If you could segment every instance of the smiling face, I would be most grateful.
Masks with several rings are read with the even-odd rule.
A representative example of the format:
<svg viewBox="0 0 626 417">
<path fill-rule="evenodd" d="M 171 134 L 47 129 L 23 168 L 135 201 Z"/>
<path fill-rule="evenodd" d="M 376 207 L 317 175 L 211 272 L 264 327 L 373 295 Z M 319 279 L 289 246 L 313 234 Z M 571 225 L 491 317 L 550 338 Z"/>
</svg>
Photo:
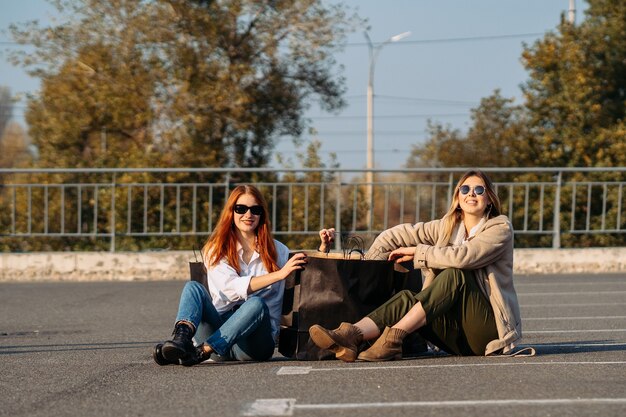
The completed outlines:
<svg viewBox="0 0 626 417">
<path fill-rule="evenodd" d="M 256 229 L 258 226 L 260 221 L 261 215 L 256 215 L 252 214 L 251 210 L 247 210 L 244 214 L 233 213 L 233 222 L 235 226 L 243 235 L 254 234 Z M 236 201 L 236 205 L 245 205 L 249 207 L 260 205 L 259 203 L 253 195 L 249 194 L 242 194 Z"/>
<path fill-rule="evenodd" d="M 490 202 L 486 191 L 481 195 L 476 195 L 475 187 L 479 186 L 486 187 L 484 182 L 479 176 L 470 176 L 462 183 L 460 188 L 466 185 L 470 187 L 468 194 L 463 194 L 459 188 L 458 194 L 459 205 L 464 214 L 478 217 L 482 217 Z"/>
</svg>

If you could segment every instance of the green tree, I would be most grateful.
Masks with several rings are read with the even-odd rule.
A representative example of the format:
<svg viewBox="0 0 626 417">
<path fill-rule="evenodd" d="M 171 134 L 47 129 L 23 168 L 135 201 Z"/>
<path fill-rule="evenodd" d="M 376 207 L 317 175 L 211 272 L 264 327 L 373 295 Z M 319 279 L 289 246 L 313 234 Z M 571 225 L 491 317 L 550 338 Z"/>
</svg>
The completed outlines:
<svg viewBox="0 0 626 417">
<path fill-rule="evenodd" d="M 0 86 L 0 138 L 2 138 L 4 130 L 7 126 L 12 117 L 13 107 L 13 102 L 10 91 L 7 87 Z"/>
<path fill-rule="evenodd" d="M 343 79 L 336 76 L 333 54 L 342 44 L 346 34 L 361 22 L 340 5 L 328 5 L 319 0 L 276 1 L 233 0 L 213 1 L 163 0 L 151 2 L 136 0 L 55 0 L 54 4 L 65 19 L 55 26 L 42 27 L 36 22 L 11 28 L 14 40 L 35 46 L 35 52 L 16 52 L 11 59 L 42 79 L 42 94 L 30 98 L 27 116 L 34 144 L 40 149 L 40 166 L 129 166 L 148 165 L 173 166 L 262 166 L 267 163 L 276 138 L 281 135 L 299 136 L 307 124 L 302 115 L 315 97 L 326 110 L 342 108 Z"/>
<path fill-rule="evenodd" d="M 32 161 L 32 156 L 29 150 L 29 145 L 27 136 L 23 128 L 16 122 L 9 122 L 0 137 L 0 168 L 22 168 L 28 166 Z"/>
<path fill-rule="evenodd" d="M 154 163 L 158 156 L 151 127 L 153 112 L 150 105 L 155 86 L 154 76 L 147 65 L 142 64 L 139 51 L 135 49 L 127 51 L 123 59 L 116 59 L 105 44 L 92 44 L 78 52 L 75 60 L 65 60 L 59 71 L 42 77 L 41 96 L 30 98 L 26 118 L 32 138 L 39 151 L 38 165 L 45 167 L 114 167 L 119 165 L 140 167 Z"/>
<path fill-rule="evenodd" d="M 482 99 L 480 105 L 471 111 L 472 124 L 466 135 L 456 129 L 437 123 L 429 122 L 428 126 L 430 139 L 423 144 L 414 146 L 411 154 L 407 162 L 407 167 L 459 167 L 520 166 L 517 157 L 518 149 L 524 146 L 525 133 L 524 112 L 522 107 L 514 104 L 514 100 L 502 97 L 498 89 L 491 96 Z"/>
<path fill-rule="evenodd" d="M 523 87 L 529 127 L 528 145 L 519 158 L 526 164 L 545 166 L 618 166 L 626 164 L 626 153 L 624 149 L 624 118 L 626 110 L 626 21 L 626 3 L 607 0 L 590 0 L 585 19 L 578 27 L 562 19 L 556 33 L 550 33 L 530 47 L 525 48 L 522 58 L 530 77 Z"/>
<path fill-rule="evenodd" d="M 626 111 L 626 63 L 623 58 L 626 54 L 626 3 L 607 0 L 590 0 L 584 21 L 576 27 L 563 18 L 555 32 L 550 32 L 531 46 L 526 46 L 521 58 L 530 77 L 522 86 L 524 101 L 522 105 L 514 105 L 512 99 L 503 98 L 498 91 L 481 101 L 480 106 L 472 110 L 472 125 L 466 134 L 435 122 L 429 124 L 430 138 L 425 144 L 415 147 L 407 163 L 408 166 L 512 166 L 575 167 L 622 166 L 626 163 L 624 118 Z"/>
</svg>

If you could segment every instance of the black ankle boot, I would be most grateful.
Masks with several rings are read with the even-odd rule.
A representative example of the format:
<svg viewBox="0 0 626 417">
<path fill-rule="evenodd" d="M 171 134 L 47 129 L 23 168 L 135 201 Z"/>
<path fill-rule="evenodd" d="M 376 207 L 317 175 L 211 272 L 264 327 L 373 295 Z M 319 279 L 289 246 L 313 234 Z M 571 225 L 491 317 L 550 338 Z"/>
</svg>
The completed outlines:
<svg viewBox="0 0 626 417">
<path fill-rule="evenodd" d="M 165 342 L 161 348 L 161 352 L 164 359 L 171 363 L 177 363 L 186 366 L 190 366 L 203 361 L 200 353 L 193 343 L 192 338 L 194 334 L 194 329 L 188 324 L 180 322 L 175 325 L 172 335 L 172 339 Z"/>
</svg>

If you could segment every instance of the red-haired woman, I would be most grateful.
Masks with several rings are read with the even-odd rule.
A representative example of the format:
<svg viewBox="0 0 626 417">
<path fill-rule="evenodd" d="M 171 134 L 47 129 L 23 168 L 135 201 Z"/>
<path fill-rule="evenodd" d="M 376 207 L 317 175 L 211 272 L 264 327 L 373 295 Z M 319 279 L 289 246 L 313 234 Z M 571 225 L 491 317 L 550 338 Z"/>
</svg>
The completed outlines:
<svg viewBox="0 0 626 417">
<path fill-rule="evenodd" d="M 285 278 L 293 271 L 301 269 L 306 262 L 306 256 L 300 252 L 289 258 L 289 248 L 272 238 L 267 205 L 259 190 L 252 185 L 241 185 L 232 190 L 213 233 L 202 248 L 206 265 L 210 293 L 196 281 L 188 281 L 182 291 L 172 339 L 164 343 L 154 354 L 155 361 L 160 364 L 179 364 L 190 366 L 206 360 L 214 353 L 226 360 L 245 360 L 263 361 L 272 357 L 278 335 Z M 192 340 L 194 336 L 199 345 L 195 346 Z"/>
</svg>

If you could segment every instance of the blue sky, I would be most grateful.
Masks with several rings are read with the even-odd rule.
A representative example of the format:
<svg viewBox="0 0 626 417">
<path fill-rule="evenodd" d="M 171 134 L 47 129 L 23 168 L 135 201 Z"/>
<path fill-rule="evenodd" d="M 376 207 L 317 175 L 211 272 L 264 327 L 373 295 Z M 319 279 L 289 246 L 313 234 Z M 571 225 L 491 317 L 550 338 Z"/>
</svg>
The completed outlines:
<svg viewBox="0 0 626 417">
<path fill-rule="evenodd" d="M 530 45 L 546 32 L 556 29 L 562 13 L 567 13 L 570 0 L 344 0 L 345 4 L 357 9 L 361 17 L 368 18 L 371 28 L 368 34 L 375 44 L 401 32 L 410 31 L 410 36 L 396 43 L 386 45 L 381 51 L 376 62 L 374 82 L 375 98 L 374 116 L 375 148 L 375 167 L 382 169 L 399 168 L 405 163 L 412 146 L 425 138 L 428 118 L 464 130 L 468 128 L 470 109 L 478 105 L 481 99 L 500 89 L 503 96 L 521 99 L 520 85 L 528 79 L 520 61 L 523 41 Z M 327 158 L 329 152 L 335 152 L 342 168 L 359 169 L 366 167 L 366 93 L 368 73 L 368 50 L 363 32 L 350 35 L 345 51 L 335 57 L 344 67 L 342 74 L 346 79 L 348 107 L 336 115 L 322 113 L 314 104 L 308 113 L 322 143 L 322 157 Z M 6 28 L 12 23 L 36 19 L 48 23 L 54 9 L 45 0 L 0 0 L 0 42 L 10 41 Z M 3 53 L 0 57 L 0 85 L 8 86 L 14 94 L 38 90 L 38 81 L 29 77 L 20 69 L 11 66 Z M 277 151 L 293 159 L 295 149 L 290 138 L 282 138 L 277 145 Z M 582 9 L 587 5 L 581 0 L 575 0 L 578 23 L 583 19 Z M 23 122 L 23 103 L 18 103 L 13 115 L 18 122 Z M 10 46 L 0 44 L 1 51 Z"/>
</svg>

